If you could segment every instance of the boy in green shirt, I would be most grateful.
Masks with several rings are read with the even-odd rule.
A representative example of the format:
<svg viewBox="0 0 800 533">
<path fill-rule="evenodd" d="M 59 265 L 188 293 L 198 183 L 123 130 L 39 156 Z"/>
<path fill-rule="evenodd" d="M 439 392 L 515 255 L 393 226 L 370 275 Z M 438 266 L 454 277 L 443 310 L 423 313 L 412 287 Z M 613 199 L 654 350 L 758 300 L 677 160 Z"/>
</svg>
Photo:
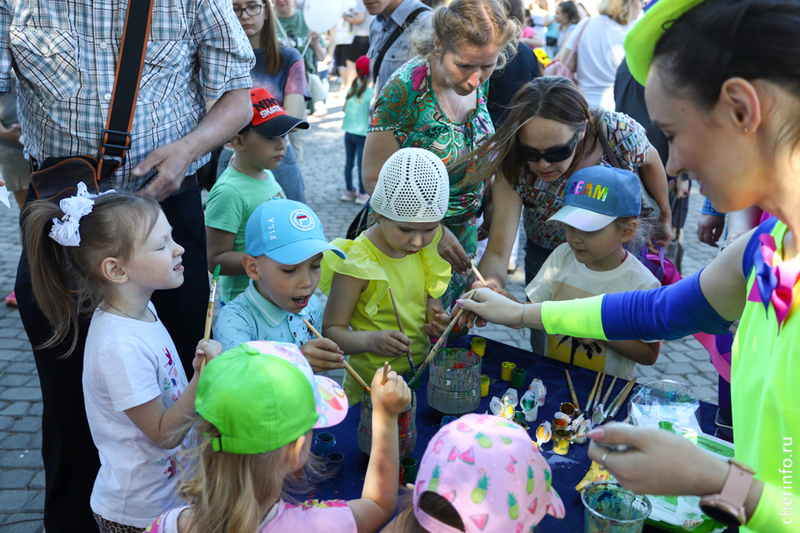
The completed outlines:
<svg viewBox="0 0 800 533">
<path fill-rule="evenodd" d="M 274 198 L 285 198 L 285 194 L 270 171 L 278 167 L 286 152 L 288 134 L 296 128 L 309 129 L 309 124 L 302 119 L 289 116 L 269 92 L 262 88 L 251 89 L 251 100 L 253 107 L 253 120 L 230 141 L 236 153 L 209 193 L 206 210 L 207 253 L 210 270 L 221 265 L 220 275 L 221 303 L 229 302 L 247 288 L 249 280 L 242 262 L 245 250 L 245 228 L 248 220 L 258 205 Z"/>
</svg>

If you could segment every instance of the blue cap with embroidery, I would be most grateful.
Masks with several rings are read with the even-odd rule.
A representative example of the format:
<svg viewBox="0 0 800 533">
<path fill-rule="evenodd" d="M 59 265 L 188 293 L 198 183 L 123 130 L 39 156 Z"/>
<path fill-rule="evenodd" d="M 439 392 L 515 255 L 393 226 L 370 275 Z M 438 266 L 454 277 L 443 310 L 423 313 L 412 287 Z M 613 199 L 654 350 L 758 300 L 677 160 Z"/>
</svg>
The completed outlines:
<svg viewBox="0 0 800 533">
<path fill-rule="evenodd" d="M 248 220 L 245 231 L 245 243 L 246 253 L 254 257 L 265 255 L 276 262 L 287 265 L 297 265 L 326 250 L 332 250 L 343 259 L 347 256 L 344 252 L 327 241 L 324 235 L 322 225 L 318 217 L 309 207 L 302 203 L 284 199 L 273 199 L 258 206 Z"/>
<path fill-rule="evenodd" d="M 627 170 L 597 165 L 576 172 L 569 178 L 565 187 L 564 206 L 554 215 L 548 219 L 548 223 L 558 221 L 583 231 L 596 231 L 605 227 L 618 218 L 639 216 L 641 212 L 641 187 L 639 177 Z"/>
</svg>

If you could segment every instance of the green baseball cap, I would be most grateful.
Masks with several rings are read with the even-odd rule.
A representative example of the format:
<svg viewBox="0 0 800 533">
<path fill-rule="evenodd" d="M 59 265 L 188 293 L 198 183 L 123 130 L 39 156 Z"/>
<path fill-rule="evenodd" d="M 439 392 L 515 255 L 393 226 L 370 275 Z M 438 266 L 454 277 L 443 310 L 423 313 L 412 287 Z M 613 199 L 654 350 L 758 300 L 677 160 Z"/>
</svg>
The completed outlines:
<svg viewBox="0 0 800 533">
<path fill-rule="evenodd" d="M 198 382 L 195 404 L 197 413 L 216 427 L 221 435 L 212 441 L 213 450 L 237 454 L 257 454 L 275 450 L 295 440 L 313 428 L 323 428 L 336 425 L 346 417 L 349 403 L 342 388 L 332 379 L 322 376 L 315 376 L 308 362 L 295 344 L 252 341 L 240 345 L 219 355 L 207 364 Z"/>
<path fill-rule="evenodd" d="M 654 50 L 658 41 L 672 22 L 691 9 L 706 0 L 654 0 L 644 9 L 644 15 L 633 27 L 626 36 L 624 42 L 627 64 L 632 75 L 640 84 L 645 85 L 646 81 L 653 58 Z"/>
</svg>

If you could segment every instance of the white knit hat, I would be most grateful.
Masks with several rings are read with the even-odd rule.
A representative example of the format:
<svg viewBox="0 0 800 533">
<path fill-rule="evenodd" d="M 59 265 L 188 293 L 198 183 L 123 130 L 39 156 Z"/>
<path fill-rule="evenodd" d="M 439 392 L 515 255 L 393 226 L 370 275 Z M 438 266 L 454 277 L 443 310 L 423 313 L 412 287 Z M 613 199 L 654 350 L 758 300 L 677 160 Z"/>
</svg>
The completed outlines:
<svg viewBox="0 0 800 533">
<path fill-rule="evenodd" d="M 392 155 L 382 167 L 375 190 L 370 199 L 370 205 L 375 212 L 391 220 L 401 222 L 435 222 L 443 219 L 448 206 L 449 196 L 449 177 L 445 166 L 439 157 L 431 152 L 420 148 L 403 148 Z"/>
</svg>

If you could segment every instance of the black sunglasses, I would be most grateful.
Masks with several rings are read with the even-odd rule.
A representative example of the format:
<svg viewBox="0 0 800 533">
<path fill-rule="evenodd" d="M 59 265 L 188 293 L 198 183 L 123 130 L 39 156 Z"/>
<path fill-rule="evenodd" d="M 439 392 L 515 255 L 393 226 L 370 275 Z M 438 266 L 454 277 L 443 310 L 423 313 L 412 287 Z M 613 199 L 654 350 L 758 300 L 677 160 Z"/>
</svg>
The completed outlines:
<svg viewBox="0 0 800 533">
<path fill-rule="evenodd" d="M 536 163 L 543 159 L 549 162 L 554 163 L 563 161 L 571 156 L 577 144 L 580 134 L 583 130 L 582 126 L 576 133 L 572 141 L 567 145 L 562 146 L 549 149 L 542 153 L 535 149 L 521 144 L 519 142 L 518 136 L 515 136 L 515 148 L 518 155 L 524 160 Z"/>
</svg>

